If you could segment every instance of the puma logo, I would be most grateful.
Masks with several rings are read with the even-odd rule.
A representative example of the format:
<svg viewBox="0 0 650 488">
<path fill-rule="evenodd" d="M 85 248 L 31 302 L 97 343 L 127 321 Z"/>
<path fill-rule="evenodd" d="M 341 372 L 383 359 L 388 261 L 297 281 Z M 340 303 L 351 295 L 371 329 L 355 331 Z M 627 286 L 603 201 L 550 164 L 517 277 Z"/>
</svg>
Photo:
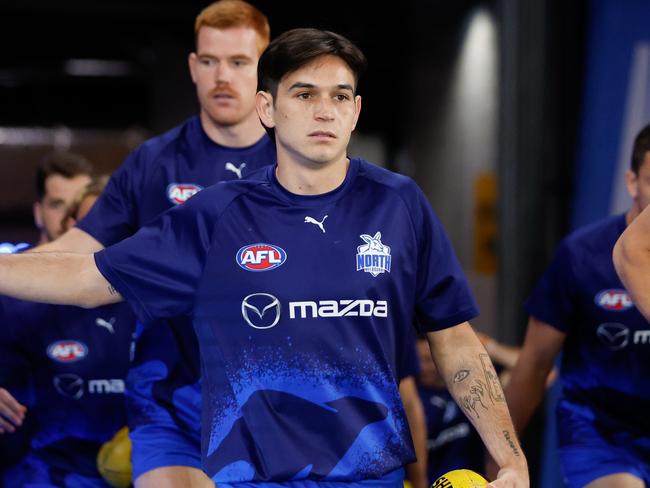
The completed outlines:
<svg viewBox="0 0 650 488">
<path fill-rule="evenodd" d="M 323 224 L 326 218 L 327 220 L 328 215 L 324 215 L 326 216 L 320 222 L 309 216 L 305 217 L 304 223 L 310 223 L 315 225 L 319 227 L 322 231 L 324 233 L 326 232 L 323 225 Z"/>
<path fill-rule="evenodd" d="M 113 316 L 109 321 L 104 320 L 106 319 L 100 318 L 96 318 L 95 322 L 97 326 L 106 328 L 111 334 L 115 334 L 114 328 L 113 326 L 116 320 Z"/>
<path fill-rule="evenodd" d="M 231 162 L 227 162 L 225 165 L 225 170 L 233 172 L 240 180 L 242 177 L 242 171 L 243 169 L 246 165 L 246 163 L 242 163 L 239 167 L 237 167 Z"/>
</svg>

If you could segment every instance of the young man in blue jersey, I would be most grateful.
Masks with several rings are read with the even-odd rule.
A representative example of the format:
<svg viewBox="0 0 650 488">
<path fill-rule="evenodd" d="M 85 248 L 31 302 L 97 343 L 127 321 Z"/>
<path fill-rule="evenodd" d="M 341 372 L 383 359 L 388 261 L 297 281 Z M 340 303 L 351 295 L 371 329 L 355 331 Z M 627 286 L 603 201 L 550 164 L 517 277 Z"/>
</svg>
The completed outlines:
<svg viewBox="0 0 650 488">
<path fill-rule="evenodd" d="M 255 110 L 258 58 L 270 40 L 270 29 L 266 16 L 252 5 L 240 0 L 221 0 L 210 5 L 200 12 L 195 21 L 196 51 L 189 56 L 189 69 L 196 88 L 201 113 L 166 133 L 147 141 L 133 152 L 112 178 L 107 189 L 87 218 L 56 242 L 44 249 L 90 253 L 125 239 L 165 210 L 181 204 L 198 191 L 219 181 L 243 178 L 262 166 L 275 163 L 275 147 L 263 129 Z M 137 488 L 203 486 L 207 480 L 200 470 L 200 416 L 201 402 L 199 348 L 189 319 L 174 317 L 159 326 L 139 327 L 134 360 L 127 383 L 130 435 L 133 446 L 133 474 Z"/>
<path fill-rule="evenodd" d="M 21 455 L 17 463 L 2 472 L 0 485 L 8 487 L 28 487 L 109 488 L 97 469 L 97 455 L 101 446 L 126 424 L 126 410 L 124 400 L 124 381 L 126 376 L 134 317 L 129 307 L 119 303 L 93 309 L 26 302 L 0 296 L 0 322 L 3 331 L 0 335 L 0 411 L 3 417 L 0 441 L 3 451 L 10 450 Z M 48 228 L 46 239 L 62 232 L 62 218 L 67 210 L 55 204 L 60 201 L 66 204 L 73 200 L 76 183 L 89 181 L 90 165 L 77 155 L 58 154 L 40 169 L 38 175 L 39 201 L 51 208 L 41 214 L 41 228 Z M 86 189 L 83 198 L 86 208 L 101 190 Z M 25 442 L 27 452 L 21 452 Z"/>
<path fill-rule="evenodd" d="M 420 190 L 411 180 L 345 155 L 362 103 L 356 92 L 358 77 L 366 64 L 363 54 L 348 40 L 330 32 L 297 28 L 278 37 L 261 56 L 258 71 L 257 109 L 263 124 L 274 131 L 278 163 L 247 180 L 221 183 L 199 193 L 187 203 L 164 214 L 130 238 L 93 255 L 0 256 L 0 292 L 48 301 L 81 303 L 88 306 L 127 299 L 142 321 L 149 322 L 168 316 L 191 315 L 201 348 L 203 400 L 203 469 L 219 487 L 327 487 L 348 486 L 397 487 L 402 485 L 403 465 L 413 460 L 412 444 L 397 387 L 397 344 L 415 319 L 427 333 L 433 356 L 453 395 L 473 422 L 501 469 L 490 487 L 529 487 L 526 462 L 514 432 L 496 373 L 467 320 L 477 315 L 476 307 L 445 233 Z M 31 288 L 27 277 L 37 268 L 46 268 L 46 279 Z"/>
<path fill-rule="evenodd" d="M 650 126 L 646 126 L 636 137 L 631 162 L 631 168 L 626 174 L 626 183 L 633 202 L 627 213 L 604 219 L 570 234 L 560 245 L 553 260 L 527 303 L 530 319 L 523 349 L 506 390 L 506 395 L 517 430 L 522 432 L 543 397 L 545 380 L 559 352 L 563 348 L 561 371 L 563 390 L 557 409 L 559 432 L 559 455 L 564 476 L 570 488 L 585 487 L 593 488 L 610 487 L 641 488 L 650 484 L 650 356 L 650 324 L 639 312 L 616 274 L 611 258 L 614 245 L 621 234 L 650 203 Z"/>
</svg>

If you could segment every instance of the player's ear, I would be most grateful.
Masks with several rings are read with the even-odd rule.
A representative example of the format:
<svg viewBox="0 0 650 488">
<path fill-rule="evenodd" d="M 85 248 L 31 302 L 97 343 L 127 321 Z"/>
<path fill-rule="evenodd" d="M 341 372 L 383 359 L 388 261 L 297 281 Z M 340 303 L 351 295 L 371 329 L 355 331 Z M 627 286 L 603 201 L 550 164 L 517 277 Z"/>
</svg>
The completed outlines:
<svg viewBox="0 0 650 488">
<path fill-rule="evenodd" d="M 638 176 L 635 172 L 631 170 L 627 170 L 625 173 L 625 179 L 627 190 L 631 198 L 634 199 L 638 196 L 638 189 L 637 185 L 638 181 Z"/>
<path fill-rule="evenodd" d="M 356 111 L 352 128 L 352 130 L 354 130 L 358 121 L 361 109 L 362 104 L 361 101 L 361 96 L 357 95 L 356 95 L 354 100 L 355 106 L 355 111 Z"/>
<path fill-rule="evenodd" d="M 39 230 L 43 228 L 43 226 L 42 205 L 40 201 L 38 201 L 33 203 L 33 211 L 34 221 L 36 226 Z"/>
<path fill-rule="evenodd" d="M 196 76 L 195 72 L 198 59 L 196 53 L 192 52 L 188 57 L 188 65 L 191 77 L 193 82 L 196 83 Z"/>
<path fill-rule="evenodd" d="M 256 95 L 256 108 L 261 121 L 263 125 L 269 128 L 275 127 L 273 97 L 269 92 L 263 91 L 258 91 Z"/>
</svg>

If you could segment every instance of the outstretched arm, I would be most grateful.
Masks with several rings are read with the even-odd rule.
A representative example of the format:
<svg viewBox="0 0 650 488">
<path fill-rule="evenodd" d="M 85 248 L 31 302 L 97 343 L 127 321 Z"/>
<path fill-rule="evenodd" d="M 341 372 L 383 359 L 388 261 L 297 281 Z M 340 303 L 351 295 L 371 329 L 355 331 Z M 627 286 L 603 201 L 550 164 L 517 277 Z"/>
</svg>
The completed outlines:
<svg viewBox="0 0 650 488">
<path fill-rule="evenodd" d="M 465 322 L 456 326 L 427 334 L 432 356 L 441 375 L 449 391 L 478 431 L 486 447 L 500 468 L 497 480 L 493 481 L 489 486 L 495 488 L 508 487 L 527 488 L 529 484 L 527 463 L 511 421 L 501 386 L 497 375 L 487 353 L 469 324 Z"/>
<path fill-rule="evenodd" d="M 613 252 L 613 259 L 616 270 L 636 306 L 646 319 L 650 320 L 650 207 L 647 207 L 625 230 L 615 245 Z"/>
<path fill-rule="evenodd" d="M 25 253 L 27 254 L 4 255 L 0 256 L 0 294 L 11 296 L 20 299 L 48 303 L 79 306 L 89 308 L 120 301 L 122 297 L 103 276 L 99 271 L 91 254 L 43 253 Z"/>
<path fill-rule="evenodd" d="M 75 227 L 72 227 L 57 239 L 51 242 L 36 247 L 26 252 L 67 252 L 85 254 L 90 254 L 103 249 L 102 244 L 89 234 Z"/>
</svg>

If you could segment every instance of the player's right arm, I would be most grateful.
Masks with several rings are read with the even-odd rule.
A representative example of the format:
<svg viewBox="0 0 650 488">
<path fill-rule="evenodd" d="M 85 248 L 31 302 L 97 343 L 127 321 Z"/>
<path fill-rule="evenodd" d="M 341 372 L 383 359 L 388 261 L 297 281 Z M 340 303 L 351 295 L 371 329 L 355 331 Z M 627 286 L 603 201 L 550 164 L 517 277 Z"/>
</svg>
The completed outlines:
<svg viewBox="0 0 650 488">
<path fill-rule="evenodd" d="M 57 239 L 49 243 L 41 245 L 29 250 L 28 252 L 64 252 L 84 254 L 91 254 L 101 250 L 105 247 L 92 236 L 84 231 L 76 227 L 72 227 Z"/>
<path fill-rule="evenodd" d="M 65 305 L 73 305 L 90 308 L 121 301 L 122 297 L 97 269 L 93 254 L 45 253 L 0 255 L 0 294 L 24 300 Z"/>
<path fill-rule="evenodd" d="M 613 259 L 616 270 L 625 287 L 630 294 L 636 306 L 646 319 L 650 320 L 650 207 L 648 207 L 628 226 L 618 240 L 613 250 Z"/>
<path fill-rule="evenodd" d="M 544 397 L 548 376 L 554 366 L 555 359 L 565 341 L 567 334 L 534 317 L 530 317 L 526 337 L 517 361 L 511 373 L 510 379 L 504 390 L 506 399 L 516 431 L 520 434 L 524 431 L 532 416 Z"/>
</svg>

